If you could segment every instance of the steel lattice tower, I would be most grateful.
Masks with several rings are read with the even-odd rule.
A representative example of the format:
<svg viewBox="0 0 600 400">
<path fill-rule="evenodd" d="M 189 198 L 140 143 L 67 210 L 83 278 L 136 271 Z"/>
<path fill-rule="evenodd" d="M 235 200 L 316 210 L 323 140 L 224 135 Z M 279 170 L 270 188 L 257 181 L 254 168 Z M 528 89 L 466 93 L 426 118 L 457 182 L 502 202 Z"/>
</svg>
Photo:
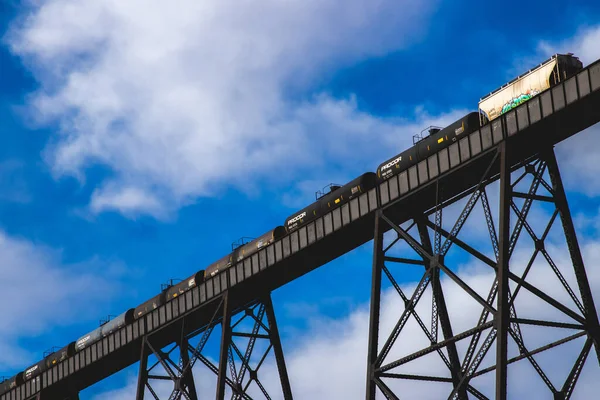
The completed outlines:
<svg viewBox="0 0 600 400">
<path fill-rule="evenodd" d="M 452 198 L 444 198 L 440 186 L 437 191 L 438 201 L 436 206 L 411 217 L 405 228 L 396 223 L 385 207 L 377 212 L 375 226 L 366 399 L 375 399 L 377 391 L 389 399 L 406 398 L 393 388 L 394 380 L 439 382 L 448 384 L 449 392 L 443 397 L 451 399 L 490 399 L 477 389 L 477 378 L 486 374 L 495 374 L 495 399 L 507 399 L 508 368 L 519 361 L 529 362 L 555 400 L 569 400 L 590 350 L 594 347 L 596 358 L 600 363 L 600 330 L 597 314 L 554 151 L 550 148 L 512 168 L 509 163 L 507 145 L 504 141 L 476 187 Z M 459 331 L 452 325 L 439 276 L 444 276 L 462 289 L 464 293 L 478 303 L 481 311 L 475 325 Z M 538 354 L 582 337 L 583 345 L 567 376 L 558 384 L 552 382 L 536 359 Z M 484 298 L 480 293 L 481 287 L 474 288 L 461 278 L 460 270 L 445 261 L 451 247 L 457 247 L 473 259 L 493 271 L 495 277 Z M 379 337 L 382 279 L 389 281 L 405 305 L 400 317 L 388 336 Z M 486 227 L 493 252 L 493 259 L 462 239 L 460 233 L 478 203 L 482 206 L 485 218 L 475 223 Z M 429 341 L 429 346 L 412 348 L 407 354 L 392 357 L 393 348 L 410 318 L 414 319 Z M 560 321 L 519 317 L 519 300 L 525 292 L 550 306 L 563 317 Z M 545 274 L 552 274 L 560 281 L 561 292 L 549 293 L 529 282 L 528 277 L 536 259 L 545 261 Z M 436 352 L 447 369 L 444 376 L 395 372 L 398 369 L 410 370 L 410 364 Z M 555 223 L 559 224 L 570 256 L 568 265 L 557 265 L 548 247 L 548 234 Z M 396 264 L 404 264 L 403 268 L 419 266 L 423 269 L 422 277 L 412 294 L 405 294 L 392 272 L 400 267 Z M 560 330 L 570 333 L 545 345 L 532 349 L 527 345 L 528 337 L 522 333 L 532 327 Z M 537 232 L 530 221 L 532 206 L 537 202 L 553 206 L 552 215 L 543 230 Z M 466 195 L 469 199 L 450 230 L 444 229 L 442 222 L 443 210 Z M 486 189 L 495 181 L 500 182 L 497 230 Z M 528 237 L 531 257 L 525 266 L 511 263 L 517 247 L 524 239 Z M 415 257 L 403 258 L 387 255 L 400 242 L 408 246 Z M 425 316 L 417 313 L 417 306 L 429 287 L 431 311 Z M 384 232 L 391 229 L 396 235 L 392 243 L 384 248 Z M 563 274 L 567 269 L 574 275 L 577 288 L 573 289 Z M 468 344 L 461 353 L 456 349 L 459 342 Z M 509 358 L 509 345 L 516 348 L 517 353 Z M 564 298 L 569 298 L 575 308 L 565 305 Z M 492 365 L 481 365 L 488 358 L 493 360 Z M 441 327 L 441 338 L 437 327 Z"/>
</svg>

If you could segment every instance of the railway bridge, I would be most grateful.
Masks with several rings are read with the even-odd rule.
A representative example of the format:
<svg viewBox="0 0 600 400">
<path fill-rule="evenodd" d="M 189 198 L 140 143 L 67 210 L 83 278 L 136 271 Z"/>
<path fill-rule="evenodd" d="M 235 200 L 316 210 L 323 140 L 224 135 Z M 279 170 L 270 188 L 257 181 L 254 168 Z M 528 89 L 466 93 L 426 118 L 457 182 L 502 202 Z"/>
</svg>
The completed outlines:
<svg viewBox="0 0 600 400">
<path fill-rule="evenodd" d="M 170 399 L 231 398 L 293 398 L 294 389 L 289 379 L 270 292 L 369 241 L 373 241 L 370 317 L 365 368 L 366 393 L 357 393 L 355 397 L 401 399 L 401 383 L 426 381 L 445 386 L 447 399 L 506 399 L 510 382 L 508 371 L 522 363 L 530 364 L 531 380 L 542 382 L 539 398 L 570 399 L 585 362 L 600 363 L 600 324 L 553 146 L 600 121 L 600 59 L 575 75 L 489 123 L 417 165 L 277 241 L 171 301 L 45 371 L 39 376 L 0 396 L 0 400 L 78 399 L 78 392 L 139 361 L 137 400 L 158 397 L 152 386 L 156 380 L 173 382 Z M 542 352 L 567 343 L 578 343 L 578 350 L 560 382 L 551 379 L 538 360 Z M 449 309 L 445 287 L 456 284 L 468 298 L 479 304 L 480 312 L 469 326 L 454 323 L 457 310 Z M 382 288 L 391 288 L 404 306 L 390 332 L 380 329 Z M 489 270 L 493 277 L 487 288 L 469 286 L 453 251 Z M 274 356 L 281 384 L 278 393 L 268 393 L 261 381 L 263 361 L 267 355 Z M 193 367 L 201 363 L 214 372 L 217 393 L 207 393 L 193 380 Z M 466 223 L 478 225 L 489 238 L 489 251 L 483 251 L 459 234 Z M 523 317 L 519 298 L 530 296 L 554 311 L 555 319 L 541 315 Z M 560 283 L 555 293 L 538 286 L 529 279 L 534 264 Z M 557 229 L 566 246 L 567 260 L 556 261 L 547 242 L 551 229 Z M 406 268 L 416 268 L 421 277 L 410 293 L 397 283 Z M 558 338 L 542 346 L 531 347 L 531 330 L 550 331 Z M 440 375 L 422 372 L 420 361 L 433 355 L 443 365 Z M 416 324 L 427 340 L 399 340 L 409 321 Z M 220 341 L 219 361 L 215 362 L 205 355 L 206 342 L 213 336 Z M 552 216 L 543 226 L 532 220 L 532 210 L 539 205 Z M 517 248 L 530 255 L 528 263 L 512 262 Z M 497 189 L 498 209 L 491 208 L 488 193 Z M 449 206 L 462 205 L 458 216 L 445 213 Z M 493 392 L 482 390 L 479 381 L 492 382 Z M 475 208 L 482 210 L 485 218 L 474 217 Z"/>
</svg>

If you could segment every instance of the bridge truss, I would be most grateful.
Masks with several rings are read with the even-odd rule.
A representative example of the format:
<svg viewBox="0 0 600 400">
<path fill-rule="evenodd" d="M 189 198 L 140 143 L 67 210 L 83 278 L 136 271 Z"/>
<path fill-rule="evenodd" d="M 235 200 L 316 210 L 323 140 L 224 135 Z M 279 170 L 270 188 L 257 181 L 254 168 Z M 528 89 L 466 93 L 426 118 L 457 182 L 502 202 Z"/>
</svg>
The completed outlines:
<svg viewBox="0 0 600 400">
<path fill-rule="evenodd" d="M 274 355 L 281 383 L 281 393 L 285 400 L 293 399 L 270 293 L 238 310 L 232 310 L 229 293 L 225 293 L 220 299 L 213 315 L 208 324 L 197 330 L 186 329 L 184 318 L 179 323 L 180 338 L 165 350 L 152 346 L 152 335 L 143 337 L 136 395 L 136 400 L 144 400 L 146 391 L 154 399 L 160 398 L 152 385 L 153 381 L 170 381 L 173 387 L 170 391 L 169 400 L 210 398 L 211 396 L 199 396 L 192 373 L 194 365 L 198 362 L 208 368 L 217 379 L 216 390 L 216 398 L 223 399 L 227 394 L 233 399 L 251 399 L 257 395 L 267 399 L 271 398 L 259 374 L 260 370 L 270 353 Z M 220 328 L 220 349 L 218 364 L 202 353 L 211 336 L 215 335 L 214 328 Z M 149 362 L 150 358 L 154 358 L 154 362 Z"/>
<path fill-rule="evenodd" d="M 600 364 L 600 329 L 597 314 L 554 151 L 549 149 L 511 169 L 507 159 L 508 146 L 503 143 L 476 187 L 470 193 L 464 207 L 449 229 L 443 225 L 443 210 L 458 198 L 444 198 L 442 188 L 438 187 L 438 202 L 434 208 L 414 216 L 404 227 L 397 225 L 386 211 L 392 204 L 377 211 L 375 224 L 366 398 L 374 400 L 377 392 L 389 399 L 403 398 L 401 381 L 413 383 L 423 381 L 441 385 L 437 398 L 460 399 L 507 399 L 508 367 L 521 361 L 529 364 L 554 400 L 569 400 L 591 349 Z M 537 359 L 541 353 L 579 339 L 579 348 L 576 359 L 571 362 L 561 359 L 567 370 L 562 382 L 552 382 Z M 384 280 L 390 283 L 404 307 L 387 338 L 379 340 L 382 286 Z M 478 303 L 480 311 L 477 319 L 449 313 L 444 288 L 455 285 L 463 295 Z M 488 286 L 463 277 L 465 270 L 445 262 L 452 247 L 461 251 L 469 263 L 490 269 Z M 470 217 L 487 232 L 490 252 L 481 252 L 481 236 L 469 237 L 476 245 L 459 236 Z M 423 275 L 411 294 L 406 294 L 394 278 L 406 268 L 420 268 Z M 561 266 L 551 254 L 559 249 L 548 241 L 554 226 L 559 225 L 569 256 Z M 536 316 L 523 316 L 519 307 L 521 298 L 526 298 L 525 309 L 533 296 L 552 310 Z M 497 220 L 488 197 L 489 187 L 500 180 Z M 441 376 L 436 376 L 421 367 L 424 356 L 438 356 L 442 367 L 432 369 Z M 553 276 L 559 284 L 549 290 L 532 283 L 528 277 L 543 274 L 546 284 Z M 486 395 L 476 388 L 478 380 L 486 375 L 495 374 L 495 381 L 483 381 L 484 385 L 495 390 L 494 396 Z M 414 335 L 401 337 L 411 319 L 416 322 L 424 340 L 415 340 Z M 542 203 L 550 218 L 541 225 L 533 212 L 535 203 Z M 408 248 L 412 257 L 397 257 L 389 254 L 401 244 Z M 384 247 L 384 232 L 391 228 L 396 235 L 390 244 Z M 499 174 L 491 175 L 494 164 L 499 164 Z M 539 344 L 541 338 L 555 338 L 549 343 Z M 472 212 L 481 206 L 484 218 Z M 418 309 L 419 304 L 424 302 L 431 306 Z M 564 277 L 570 272 L 575 282 Z M 519 261 L 515 257 L 515 249 L 519 249 Z M 402 352 L 394 352 L 395 344 Z"/>
</svg>

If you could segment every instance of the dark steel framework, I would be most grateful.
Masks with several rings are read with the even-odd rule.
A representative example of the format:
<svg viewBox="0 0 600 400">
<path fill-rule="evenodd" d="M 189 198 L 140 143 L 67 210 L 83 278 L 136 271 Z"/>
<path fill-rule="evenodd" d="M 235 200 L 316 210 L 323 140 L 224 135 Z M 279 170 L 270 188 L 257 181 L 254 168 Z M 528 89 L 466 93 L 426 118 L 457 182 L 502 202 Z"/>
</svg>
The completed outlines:
<svg viewBox="0 0 600 400">
<path fill-rule="evenodd" d="M 231 310 L 230 292 L 225 292 L 219 300 L 219 304 L 208 324 L 199 329 L 191 331 L 186 329 L 184 318 L 180 323 L 180 338 L 166 351 L 154 347 L 152 343 L 152 335 L 142 338 L 142 343 L 136 400 L 143 400 L 147 389 L 154 399 L 160 399 L 151 381 L 171 381 L 174 386 L 168 399 L 175 400 L 185 399 L 192 400 L 213 398 L 214 394 L 196 386 L 192 372 L 194 366 L 198 360 L 217 376 L 216 399 L 223 400 L 228 391 L 232 399 L 271 398 L 259 377 L 259 372 L 272 349 L 279 373 L 284 400 L 292 400 L 292 395 L 270 293 L 238 310 Z M 216 366 L 207 356 L 202 353 L 214 330 L 219 324 L 221 328 L 219 362 Z M 150 365 L 148 361 L 151 354 L 157 361 Z M 192 338 L 200 338 L 196 345 L 191 344 Z"/>
<path fill-rule="evenodd" d="M 39 393 L 32 397 L 30 398 L 33 400 L 78 400 L 80 399 L 79 394 L 78 392 L 74 392 L 70 394 L 64 393 Z"/>
<path fill-rule="evenodd" d="M 437 190 L 437 206 L 411 218 L 404 228 L 394 222 L 390 204 L 377 211 L 375 227 L 366 389 L 366 399 L 374 399 L 378 391 L 389 399 L 399 399 L 400 393 L 392 387 L 408 381 L 444 382 L 448 386 L 448 399 L 489 398 L 474 387 L 475 378 L 495 371 L 495 399 L 507 399 L 507 366 L 527 358 L 556 400 L 569 400 L 593 344 L 600 364 L 600 329 L 597 314 L 554 152 L 552 147 L 510 169 L 506 142 L 502 142 L 477 186 L 459 196 L 445 199 L 440 186 Z M 453 330 L 440 280 L 442 273 L 482 306 L 482 310 L 476 326 L 458 333 Z M 495 278 L 486 299 L 461 278 L 456 270 L 444 262 L 452 245 L 495 271 Z M 537 354 L 581 337 L 585 337 L 583 346 L 567 377 L 558 387 L 553 384 L 536 359 Z M 482 205 L 495 259 L 491 258 L 459 238 L 459 233 L 479 201 Z M 566 240 L 572 270 L 579 290 L 578 297 L 552 258 L 545 242 L 558 215 L 562 225 L 562 234 Z M 379 342 L 382 282 L 384 275 L 400 297 L 405 307 L 387 339 Z M 550 306 L 568 322 L 561 322 L 517 317 L 517 295 L 525 292 Z M 391 351 L 412 315 L 430 343 L 426 348 L 416 348 L 401 358 L 391 357 Z M 565 293 L 547 293 L 527 280 L 536 258 L 547 261 L 546 273 L 556 275 Z M 575 333 L 535 349 L 526 346 L 522 331 L 533 327 L 550 327 Z M 448 372 L 444 377 L 395 372 L 396 368 L 411 369 L 411 363 L 433 353 L 438 353 Z M 406 295 L 391 273 L 393 264 L 424 266 L 424 272 L 412 295 Z M 522 274 L 515 273 L 510 261 L 516 246 L 524 242 L 523 235 L 532 239 L 534 251 Z M 554 208 L 549 222 L 541 234 L 536 233 L 529 213 L 534 202 L 541 202 Z M 442 227 L 442 209 L 466 196 L 471 196 L 450 231 Z M 498 226 L 497 232 L 485 187 L 498 179 L 500 184 Z M 429 328 L 415 309 L 429 286 L 431 294 L 431 324 Z M 408 244 L 417 257 L 413 258 L 392 257 L 388 253 L 393 247 Z M 384 249 L 384 233 L 391 228 L 397 237 Z M 470 340 L 461 358 L 457 349 L 457 343 L 466 339 Z M 569 307 L 557 299 L 557 295 L 570 298 L 576 309 Z M 482 368 L 486 354 L 495 364 Z M 509 359 L 510 345 L 519 353 Z M 519 187 L 530 181 L 528 190 L 521 192 Z M 490 351 L 495 342 L 496 346 L 495 359 Z M 443 338 L 439 338 L 437 327 L 441 327 Z M 434 236 L 433 245 L 429 234 Z"/>
</svg>

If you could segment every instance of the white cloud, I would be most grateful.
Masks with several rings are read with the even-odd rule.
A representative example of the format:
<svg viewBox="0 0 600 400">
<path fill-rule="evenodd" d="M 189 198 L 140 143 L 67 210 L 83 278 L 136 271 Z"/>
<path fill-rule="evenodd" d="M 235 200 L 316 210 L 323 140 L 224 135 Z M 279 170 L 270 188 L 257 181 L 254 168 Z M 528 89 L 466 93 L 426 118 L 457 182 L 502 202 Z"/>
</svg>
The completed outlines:
<svg viewBox="0 0 600 400">
<path fill-rule="evenodd" d="M 600 177 L 597 172 L 598 158 L 600 147 L 597 138 L 600 133 L 600 125 L 597 124 L 589 128 L 568 139 L 556 147 L 556 152 L 562 177 L 566 189 L 571 192 L 580 193 L 590 197 L 596 197 L 600 196 Z"/>
<path fill-rule="evenodd" d="M 125 215 L 135 214 L 137 212 L 143 212 L 153 214 L 158 216 L 162 216 L 162 210 L 159 201 L 150 194 L 145 193 L 138 188 L 134 187 L 114 187 L 114 185 L 108 185 L 101 190 L 97 190 L 93 193 L 90 205 L 91 211 L 97 213 L 106 210 L 116 210 Z"/>
<path fill-rule="evenodd" d="M 593 235 L 600 235 L 600 208 L 598 208 L 595 213 L 590 212 L 588 213 L 579 212 L 574 215 L 574 221 L 577 231 L 585 230 L 589 230 Z"/>
<path fill-rule="evenodd" d="M 112 209 L 158 214 L 158 205 L 168 209 L 192 201 L 199 196 L 211 196 L 226 184 L 247 190 L 270 179 L 285 184 L 326 160 L 348 163 L 347 155 L 360 162 L 370 162 L 357 151 L 374 147 L 396 128 L 393 121 L 374 118 L 358 110 L 353 99 L 336 99 L 324 94 L 310 93 L 311 82 L 336 68 L 405 47 L 418 38 L 435 1 L 391 0 L 341 2 L 333 0 L 273 2 L 179 1 L 177 6 L 157 1 L 99 1 L 52 0 L 37 6 L 15 23 L 8 37 L 12 49 L 31 65 L 42 87 L 32 96 L 32 110 L 41 124 L 57 123 L 60 130 L 46 154 L 56 176 L 69 175 L 84 179 L 86 167 L 99 163 L 115 171 L 94 194 L 92 211 Z"/>
<path fill-rule="evenodd" d="M 19 340 L 42 335 L 48 335 L 51 329 L 97 319 L 100 314 L 100 305 L 108 303 L 113 293 L 118 292 L 119 283 L 109 279 L 121 273 L 102 264 L 105 275 L 101 276 L 91 271 L 98 271 L 101 263 L 96 260 L 75 264 L 62 264 L 60 252 L 26 240 L 10 236 L 0 231 L 0 290 L 4 299 L 0 306 L 2 321 L 0 325 L 0 351 L 3 356 L 0 362 L 0 370 L 24 368 L 26 363 L 40 360 L 43 349 L 37 349 L 36 354 L 30 354 L 19 346 Z"/>
<path fill-rule="evenodd" d="M 538 51 L 548 56 L 558 53 L 573 53 L 586 65 L 600 58 L 600 47 L 597 45 L 600 40 L 600 26 L 592 26 L 581 29 L 571 38 L 557 42 L 541 41 L 538 45 Z"/>
</svg>

